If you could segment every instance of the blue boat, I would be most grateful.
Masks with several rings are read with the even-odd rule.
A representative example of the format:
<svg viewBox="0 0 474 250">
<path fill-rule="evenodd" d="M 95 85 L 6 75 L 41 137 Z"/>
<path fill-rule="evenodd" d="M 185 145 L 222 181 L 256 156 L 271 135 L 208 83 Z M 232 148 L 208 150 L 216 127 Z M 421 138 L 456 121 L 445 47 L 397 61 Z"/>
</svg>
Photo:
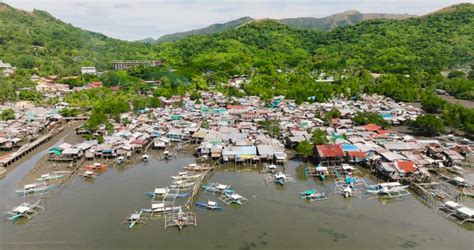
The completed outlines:
<svg viewBox="0 0 474 250">
<path fill-rule="evenodd" d="M 208 201 L 207 203 L 201 202 L 196 202 L 196 206 L 198 207 L 205 208 L 211 210 L 220 210 L 224 209 L 220 206 L 220 204 L 214 201 Z"/>
</svg>

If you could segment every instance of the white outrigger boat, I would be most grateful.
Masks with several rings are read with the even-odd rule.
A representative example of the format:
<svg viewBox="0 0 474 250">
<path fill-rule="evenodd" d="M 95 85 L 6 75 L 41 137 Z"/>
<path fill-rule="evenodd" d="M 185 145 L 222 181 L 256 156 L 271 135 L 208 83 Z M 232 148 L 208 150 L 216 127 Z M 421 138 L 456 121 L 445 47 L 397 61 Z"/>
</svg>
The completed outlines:
<svg viewBox="0 0 474 250">
<path fill-rule="evenodd" d="M 410 194 L 408 190 L 407 191 L 408 185 L 402 185 L 398 182 L 388 182 L 386 183 L 381 183 L 373 185 L 369 185 L 367 188 L 367 192 L 373 194 L 374 194 L 382 196 L 389 198 L 393 198 L 398 197 L 405 196 Z"/>
<path fill-rule="evenodd" d="M 233 203 L 241 205 L 242 203 L 242 201 L 246 201 L 247 199 L 239 194 L 234 192 L 226 191 L 227 192 L 223 192 L 219 198 L 222 202 L 228 205 L 232 204 Z"/>
<path fill-rule="evenodd" d="M 186 171 L 182 172 L 179 172 L 177 176 L 172 176 L 170 177 L 174 180 L 193 180 L 198 178 L 202 175 L 200 174 L 195 174 L 193 175 Z"/>
<path fill-rule="evenodd" d="M 195 164 L 197 163 L 194 163 L 190 164 L 187 166 L 185 166 L 182 168 L 188 171 L 192 171 L 196 172 L 205 171 L 211 169 L 211 167 L 209 166 L 201 165 Z"/>
<path fill-rule="evenodd" d="M 165 160 L 167 160 L 171 159 L 173 155 L 172 155 L 170 151 L 166 150 L 163 152 L 163 154 L 162 158 Z"/>
<path fill-rule="evenodd" d="M 131 214 L 129 217 L 124 220 L 123 220 L 121 224 L 129 224 L 129 229 L 133 228 L 137 223 L 145 223 L 143 224 L 147 223 L 141 218 L 143 211 L 139 211 L 141 212 L 136 212 Z"/>
<path fill-rule="evenodd" d="M 190 195 L 188 194 L 190 193 L 182 193 L 176 192 L 180 190 L 171 190 L 167 188 L 155 188 L 153 192 L 146 192 L 146 194 L 154 199 L 159 198 L 164 198 L 168 196 L 170 196 L 178 198 L 184 198 Z"/>
<path fill-rule="evenodd" d="M 125 157 L 124 156 L 120 156 L 116 158 L 116 162 L 119 164 L 121 164 L 125 162 Z"/>
<path fill-rule="evenodd" d="M 81 176 L 82 178 L 87 179 L 95 178 L 96 176 L 94 172 L 89 170 L 85 171 Z"/>
<path fill-rule="evenodd" d="M 204 208 L 210 210 L 220 210 L 224 209 L 220 206 L 220 204 L 214 201 L 208 201 L 207 203 L 201 202 L 196 202 L 196 206 L 202 208 Z"/>
<path fill-rule="evenodd" d="M 267 183 L 271 181 L 275 182 L 277 184 L 283 185 L 286 183 L 290 182 L 294 182 L 294 179 L 291 177 L 281 172 L 277 172 L 277 173 L 267 175 L 265 178 L 265 182 Z"/>
<path fill-rule="evenodd" d="M 461 177 L 457 176 L 455 176 L 448 180 L 448 182 L 456 186 L 463 187 L 470 187 L 471 185 L 468 181 Z"/>
<path fill-rule="evenodd" d="M 214 193 L 235 192 L 232 190 L 230 185 L 226 185 L 218 183 L 208 183 L 210 184 L 200 186 L 204 189 L 204 193 L 209 192 L 207 191 Z"/>
<path fill-rule="evenodd" d="M 166 205 L 162 202 L 158 203 L 153 203 L 152 201 L 151 206 L 151 208 L 149 209 L 144 209 L 140 210 L 144 213 L 157 214 L 162 214 L 170 212 L 175 212 L 181 210 L 181 206 L 164 206 Z"/>
<path fill-rule="evenodd" d="M 39 200 L 35 203 L 27 203 L 25 202 L 9 211 L 8 211 L 4 213 L 8 214 L 12 216 L 7 219 L 11 221 L 16 221 L 16 220 L 21 218 L 25 218 L 28 220 L 32 219 L 32 218 L 38 214 L 37 209 L 43 209 L 45 208 L 39 205 L 41 201 L 42 200 Z"/>
<path fill-rule="evenodd" d="M 47 192 L 56 186 L 54 185 L 49 185 L 45 182 L 38 182 L 40 183 L 36 183 L 24 185 L 23 189 L 19 189 L 15 192 L 24 196 L 29 195 L 35 195 L 39 193 L 43 193 Z"/>
<path fill-rule="evenodd" d="M 143 154 L 141 158 L 143 162 L 148 162 L 149 158 L 149 155 L 147 154 Z"/>
<path fill-rule="evenodd" d="M 175 182 L 174 180 L 170 186 L 170 188 L 183 189 L 187 189 L 192 187 L 195 183 L 196 182 L 189 182 L 185 180 L 176 180 Z"/>
<path fill-rule="evenodd" d="M 470 222 L 473 223 L 474 221 L 474 210 L 463 205 L 455 202 L 453 201 L 445 201 L 441 206 L 436 209 L 440 210 L 446 213 L 448 218 L 453 218 L 457 219 L 459 224 L 462 224 L 466 222 Z"/>
<path fill-rule="evenodd" d="M 301 198 L 312 201 L 317 200 L 323 200 L 328 199 L 328 198 L 324 192 L 319 192 L 315 189 L 309 189 L 302 192 L 300 192 L 300 194 Z"/>
<path fill-rule="evenodd" d="M 282 167 L 278 166 L 274 164 L 266 164 L 263 171 L 267 173 L 269 173 L 273 174 L 279 172 L 281 172 L 282 171 Z"/>
<path fill-rule="evenodd" d="M 52 181 L 57 180 L 64 177 L 64 175 L 59 173 L 60 172 L 54 172 L 51 174 L 49 173 L 43 174 L 38 178 L 36 178 L 36 181 L 41 182 Z"/>
</svg>

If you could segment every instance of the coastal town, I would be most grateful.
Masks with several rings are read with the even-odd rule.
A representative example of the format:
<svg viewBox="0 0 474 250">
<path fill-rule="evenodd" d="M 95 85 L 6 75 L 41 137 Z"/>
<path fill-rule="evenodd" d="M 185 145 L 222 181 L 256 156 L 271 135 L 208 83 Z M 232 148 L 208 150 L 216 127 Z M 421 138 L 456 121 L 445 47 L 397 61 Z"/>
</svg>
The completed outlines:
<svg viewBox="0 0 474 250">
<path fill-rule="evenodd" d="M 402 1 L 380 0 L 376 4 L 364 1 L 159 1 L 34 1 L 4 0 L 0 3 L 0 185 L 0 249 L 237 249 L 241 250 L 274 249 L 428 249 L 472 249 L 474 225 L 474 34 L 474 4 L 460 1 Z"/>
<path fill-rule="evenodd" d="M 184 167 L 169 186 L 157 189 L 150 193 L 152 197 L 151 209 L 143 208 L 124 221 L 131 226 L 145 221 L 141 213 L 165 215 L 166 226 L 197 225 L 197 217 L 193 209 L 201 207 L 214 210 L 223 208 L 215 201 L 192 203 L 199 193 L 210 191 L 221 193 L 220 201 L 225 204 L 240 203 L 244 196 L 227 190 L 227 185 L 212 182 L 212 173 L 230 167 L 253 168 L 265 173 L 263 180 L 278 185 L 287 185 L 294 179 L 288 175 L 287 162 L 295 157 L 304 163 L 304 175 L 315 182 L 334 182 L 334 194 L 327 194 L 314 189 L 302 190 L 301 197 L 312 201 L 330 199 L 336 196 L 365 198 L 398 199 L 413 194 L 429 207 L 442 210 L 454 221 L 463 224 L 474 221 L 474 211 L 461 203 L 467 199 L 468 205 L 474 194 L 474 190 L 470 180 L 474 158 L 470 139 L 452 135 L 441 135 L 432 139 L 411 135 L 403 125 L 407 120 L 414 120 L 424 112 L 416 105 L 399 102 L 379 95 L 364 95 L 356 100 L 333 99 L 329 102 L 296 104 L 294 100 L 279 95 L 266 102 L 255 96 L 241 97 L 229 97 L 218 92 L 202 91 L 199 99 L 192 100 L 189 96 L 160 97 L 161 106 L 157 108 L 146 108 L 121 114 L 119 123 L 110 119 L 111 126 L 100 125 L 97 130 L 91 131 L 81 125 L 86 116 L 66 117 L 60 115 L 61 109 L 76 108 L 65 102 L 59 102 L 53 106 L 39 107 L 30 102 L 4 103 L 0 110 L 14 110 L 14 119 L 2 122 L 0 144 L 3 153 L 1 159 L 3 172 L 8 172 L 14 164 L 31 150 L 52 138 L 67 127 L 75 134 L 75 139 L 49 148 L 40 162 L 30 170 L 23 179 L 17 192 L 23 196 L 40 195 L 66 187 L 72 179 L 94 179 L 109 168 L 140 162 L 148 162 L 150 155 L 161 160 L 173 161 L 181 151 L 195 157 L 196 163 Z M 20 211 L 14 209 L 12 219 L 29 218 L 41 205 L 27 203 L 20 206 L 30 208 Z M 366 113 L 377 114 L 383 122 L 383 127 L 372 123 L 357 124 L 355 116 Z M 47 92 L 58 97 L 65 94 L 56 88 Z M 366 180 L 367 174 L 376 179 L 375 183 L 369 185 Z M 100 83 L 91 83 L 86 86 L 100 87 Z M 188 197 L 183 202 L 179 197 Z"/>
</svg>

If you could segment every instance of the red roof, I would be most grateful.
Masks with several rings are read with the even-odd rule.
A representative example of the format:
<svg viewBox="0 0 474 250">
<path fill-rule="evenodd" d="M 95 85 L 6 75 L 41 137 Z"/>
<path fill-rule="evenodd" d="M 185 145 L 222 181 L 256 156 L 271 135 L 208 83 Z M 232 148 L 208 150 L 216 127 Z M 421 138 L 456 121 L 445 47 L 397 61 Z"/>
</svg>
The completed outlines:
<svg viewBox="0 0 474 250">
<path fill-rule="evenodd" d="M 316 145 L 316 146 L 318 153 L 318 154 L 321 158 L 326 157 L 344 157 L 345 155 L 343 151 L 342 146 L 339 144 L 329 144 L 325 145 Z"/>
<path fill-rule="evenodd" d="M 120 90 L 120 86 L 112 86 L 109 88 L 113 91 L 117 91 Z"/>
<path fill-rule="evenodd" d="M 394 133 L 394 131 L 392 130 L 378 130 L 377 133 L 381 135 L 390 134 Z"/>
<path fill-rule="evenodd" d="M 414 167 L 414 163 L 411 161 L 403 161 L 399 160 L 401 161 L 397 161 L 397 164 L 398 168 L 406 172 L 414 172 L 418 170 Z"/>
<path fill-rule="evenodd" d="M 348 156 L 358 158 L 364 158 L 366 157 L 366 153 L 361 151 L 349 151 L 347 152 Z"/>
<path fill-rule="evenodd" d="M 227 105 L 227 109 L 243 109 L 243 106 L 241 105 Z"/>
<path fill-rule="evenodd" d="M 368 125 L 363 126 L 366 130 L 371 131 L 376 131 L 381 129 L 381 127 L 377 125 L 373 124 L 369 123 L 371 124 L 366 124 Z"/>
</svg>

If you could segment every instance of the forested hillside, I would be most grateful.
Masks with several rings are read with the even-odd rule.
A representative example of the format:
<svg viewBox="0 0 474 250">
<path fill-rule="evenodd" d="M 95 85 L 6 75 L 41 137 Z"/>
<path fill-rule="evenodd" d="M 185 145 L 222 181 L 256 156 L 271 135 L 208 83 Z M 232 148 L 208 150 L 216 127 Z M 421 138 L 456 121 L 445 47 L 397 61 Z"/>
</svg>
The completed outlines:
<svg viewBox="0 0 474 250">
<path fill-rule="evenodd" d="M 38 74 L 44 73 L 67 75 L 78 71 L 80 66 L 96 66 L 100 68 L 110 68 L 110 61 L 116 59 L 134 58 L 138 59 L 154 57 L 152 51 L 148 45 L 139 43 L 132 43 L 109 38 L 101 34 L 83 30 L 72 26 L 57 19 L 45 12 L 36 10 L 32 12 L 28 12 L 15 9 L 0 2 L 0 59 L 20 68 L 29 69 L 37 68 Z"/>
</svg>

